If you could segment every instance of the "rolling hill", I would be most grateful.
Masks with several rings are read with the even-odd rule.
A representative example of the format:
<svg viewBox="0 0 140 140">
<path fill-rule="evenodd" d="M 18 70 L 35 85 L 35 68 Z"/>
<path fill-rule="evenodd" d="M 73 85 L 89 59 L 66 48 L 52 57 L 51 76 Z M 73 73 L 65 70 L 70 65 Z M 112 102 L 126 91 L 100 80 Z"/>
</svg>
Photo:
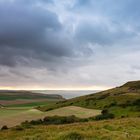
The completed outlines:
<svg viewBox="0 0 140 140">
<path fill-rule="evenodd" d="M 2 107 L 2 105 L 5 106 L 14 105 L 19 104 L 17 105 L 22 104 L 26 104 L 39 102 L 42 103 L 40 102 L 51 101 L 61 101 L 65 99 L 60 95 L 54 94 L 47 94 L 37 93 L 30 91 L 24 91 L 20 90 L 20 91 L 15 90 L 17 91 L 13 90 L 0 90 L 0 103 Z"/>
<path fill-rule="evenodd" d="M 58 102 L 50 106 L 43 107 L 39 108 L 40 110 L 45 111 L 46 111 L 62 107 L 67 106 L 72 106 L 70 105 L 77 106 L 93 109 L 99 109 L 104 110 L 102 109 L 107 109 L 117 117 L 123 117 L 136 116 L 140 116 L 140 81 L 130 81 L 132 82 L 127 82 L 127 83 L 119 87 L 97 93 L 79 97 L 68 100 Z"/>
<path fill-rule="evenodd" d="M 54 103 L 59 101 L 66 100 L 61 96 L 56 94 L 56 95 L 45 94 L 37 93 L 30 91 L 17 91 L 5 90 L 1 90 L 0 93 L 0 127 L 4 125 L 11 126 L 13 126 L 21 123 L 22 121 L 29 120 L 37 119 L 42 117 L 46 114 L 33 108 L 39 106 L 46 106 Z"/>
<path fill-rule="evenodd" d="M 15 90 L 17 91 L 13 90 L 0 90 L 0 100 L 8 100 L 23 99 L 40 99 L 44 98 L 51 99 L 62 99 L 64 98 L 60 95 L 54 94 L 49 94 L 35 93 L 30 91 L 18 90 L 20 91 Z"/>
</svg>

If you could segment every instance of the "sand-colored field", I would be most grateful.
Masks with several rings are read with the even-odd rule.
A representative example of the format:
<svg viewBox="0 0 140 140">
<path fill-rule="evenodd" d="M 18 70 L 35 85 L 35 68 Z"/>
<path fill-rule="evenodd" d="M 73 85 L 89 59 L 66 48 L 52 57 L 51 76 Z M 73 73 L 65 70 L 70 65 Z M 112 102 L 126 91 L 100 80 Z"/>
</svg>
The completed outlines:
<svg viewBox="0 0 140 140">
<path fill-rule="evenodd" d="M 46 114 L 49 116 L 55 116 L 53 115 L 63 116 L 67 116 L 74 115 L 80 118 L 87 118 L 93 116 L 95 116 L 101 114 L 101 110 L 89 109 L 81 107 L 75 106 L 66 106 L 68 107 L 64 107 L 50 111 L 49 110 Z"/>
<path fill-rule="evenodd" d="M 17 125 L 26 120 L 34 120 L 38 119 L 43 118 L 46 116 L 52 116 L 56 115 L 61 116 L 67 116 L 74 115 L 80 118 L 86 118 L 100 114 L 101 112 L 100 110 L 88 109 L 80 107 L 74 106 L 67 106 L 69 107 L 65 107 L 49 111 L 45 112 L 42 112 L 36 109 L 30 109 L 24 110 L 22 107 L 21 111 L 18 107 L 17 111 L 14 107 L 14 110 L 10 109 L 1 108 L 0 111 L 0 127 L 4 126 L 2 125 L 8 125 L 6 126 L 11 127 Z"/>
</svg>

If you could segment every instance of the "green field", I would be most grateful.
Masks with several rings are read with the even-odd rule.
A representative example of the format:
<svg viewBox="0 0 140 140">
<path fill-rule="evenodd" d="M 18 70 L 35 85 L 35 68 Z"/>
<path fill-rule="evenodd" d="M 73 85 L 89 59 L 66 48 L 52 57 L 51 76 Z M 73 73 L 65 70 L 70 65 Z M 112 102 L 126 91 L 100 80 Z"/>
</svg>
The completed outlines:
<svg viewBox="0 0 140 140">
<path fill-rule="evenodd" d="M 40 111 L 36 109 L 31 108 L 26 106 L 27 107 L 17 107 L 11 108 L 13 107 L 7 108 L 1 108 L 0 111 L 0 127 L 4 126 L 2 125 L 8 125 L 6 126 L 11 127 L 17 125 L 18 125 L 23 122 L 27 120 L 29 121 L 38 119 L 43 118 L 47 116 L 56 116 L 54 115 L 63 116 L 67 116 L 74 115 L 80 118 L 86 118 L 98 115 L 99 114 L 101 114 L 101 112 L 100 110 L 88 109 L 80 107 L 72 106 L 62 108 L 45 112 Z"/>
<path fill-rule="evenodd" d="M 48 106 L 53 104 L 57 102 L 56 101 L 52 101 L 48 100 L 49 101 L 45 100 L 47 101 L 38 102 L 34 102 L 22 104 L 18 104 L 8 105 L 5 107 L 13 107 L 11 108 L 16 107 L 16 108 L 19 107 L 22 108 L 20 107 L 27 108 L 33 108 L 39 106 Z"/>
<path fill-rule="evenodd" d="M 32 126 L 31 128 L 20 130 L 13 129 L 1 131 L 0 134 L 0 140 L 140 140 L 140 118 L 126 118 L 124 119 L 116 119 L 104 121 L 99 121 L 84 123 L 77 123 L 65 125 L 44 125 Z"/>
</svg>

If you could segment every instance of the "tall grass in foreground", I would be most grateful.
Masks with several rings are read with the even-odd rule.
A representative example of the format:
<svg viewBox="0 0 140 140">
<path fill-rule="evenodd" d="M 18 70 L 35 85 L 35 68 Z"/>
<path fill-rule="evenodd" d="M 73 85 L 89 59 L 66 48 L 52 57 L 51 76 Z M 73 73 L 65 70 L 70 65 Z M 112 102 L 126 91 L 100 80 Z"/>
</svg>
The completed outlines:
<svg viewBox="0 0 140 140">
<path fill-rule="evenodd" d="M 30 127 L 27 129 L 21 130 L 17 130 L 13 129 L 1 131 L 0 134 L 0 140 L 140 140 L 140 118 L 125 118 L 121 119 L 116 119 L 100 121 L 78 123 L 63 125 L 39 125 Z"/>
</svg>

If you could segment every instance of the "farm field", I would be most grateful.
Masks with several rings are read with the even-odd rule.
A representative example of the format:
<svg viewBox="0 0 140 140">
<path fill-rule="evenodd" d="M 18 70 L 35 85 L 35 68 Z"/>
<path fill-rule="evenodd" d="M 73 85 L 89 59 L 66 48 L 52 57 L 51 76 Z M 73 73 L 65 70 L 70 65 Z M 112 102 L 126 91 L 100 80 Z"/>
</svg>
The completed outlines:
<svg viewBox="0 0 140 140">
<path fill-rule="evenodd" d="M 78 123 L 63 125 L 41 125 L 33 126 L 30 128 L 26 128 L 22 130 L 17 130 L 13 129 L 1 131 L 0 134 L 0 140 L 139 140 L 140 138 L 140 118 L 125 118 L 121 119 L 117 119 L 100 121 L 99 121 L 83 123 Z"/>
<path fill-rule="evenodd" d="M 1 108 L 0 111 L 0 127 L 4 126 L 2 125 L 8 125 L 6 126 L 11 127 L 19 124 L 24 121 L 29 120 L 29 121 L 38 119 L 43 118 L 46 116 L 52 116 L 56 115 L 61 116 L 67 116 L 74 115 L 80 118 L 86 118 L 98 115 L 101 113 L 101 110 L 88 109 L 80 107 L 73 106 L 63 107 L 58 109 L 52 110 L 45 112 L 40 111 L 37 109 L 36 109 L 29 107 L 25 106 L 27 107 L 17 107 Z"/>
</svg>

